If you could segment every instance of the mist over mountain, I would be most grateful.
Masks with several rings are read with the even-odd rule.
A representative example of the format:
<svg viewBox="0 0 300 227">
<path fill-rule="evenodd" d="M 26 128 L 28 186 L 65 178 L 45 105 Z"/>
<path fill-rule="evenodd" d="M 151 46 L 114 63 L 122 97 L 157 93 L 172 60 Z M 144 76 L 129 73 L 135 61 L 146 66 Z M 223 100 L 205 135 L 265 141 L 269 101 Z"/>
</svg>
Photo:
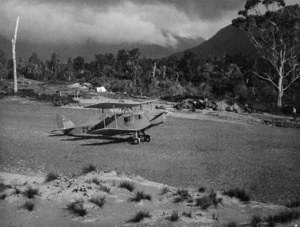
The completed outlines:
<svg viewBox="0 0 300 227">
<path fill-rule="evenodd" d="M 245 31 L 242 30 L 231 25 L 228 25 L 216 33 L 213 37 L 202 43 L 192 48 L 187 49 L 187 50 L 195 53 L 201 56 L 206 57 L 210 55 L 213 56 L 221 56 L 227 53 L 231 55 L 242 53 L 250 57 L 256 56 L 256 51 L 253 45 L 250 41 Z M 183 52 L 179 52 L 174 55 L 179 58 L 183 56 Z"/>
<path fill-rule="evenodd" d="M 175 47 L 164 47 L 159 45 L 147 44 L 125 44 L 127 43 L 119 44 L 101 44 L 91 41 L 87 41 L 86 43 L 78 45 L 60 44 L 34 44 L 22 42 L 17 41 L 16 48 L 16 53 L 18 58 L 22 58 L 23 61 L 27 61 L 33 52 L 36 52 L 41 59 L 49 59 L 52 53 L 56 52 L 61 60 L 65 60 L 69 57 L 74 58 L 78 56 L 82 56 L 85 60 L 85 61 L 89 61 L 93 60 L 96 54 L 101 54 L 110 53 L 117 54 L 118 51 L 122 49 L 126 49 L 130 50 L 134 48 L 139 48 L 140 52 L 143 57 L 158 58 L 165 57 L 174 53 L 182 51 L 196 46 L 205 41 L 204 38 L 192 39 L 176 36 L 178 43 Z M 8 59 L 12 58 L 11 45 L 11 41 L 7 39 L 0 35 L 0 47 L 5 53 L 6 58 Z"/>
</svg>

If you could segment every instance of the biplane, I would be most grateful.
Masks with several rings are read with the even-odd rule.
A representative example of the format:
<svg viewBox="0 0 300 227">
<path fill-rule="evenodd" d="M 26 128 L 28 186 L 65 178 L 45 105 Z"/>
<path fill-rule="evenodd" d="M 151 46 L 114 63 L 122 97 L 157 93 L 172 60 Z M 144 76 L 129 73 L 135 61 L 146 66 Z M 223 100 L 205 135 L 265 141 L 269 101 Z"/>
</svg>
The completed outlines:
<svg viewBox="0 0 300 227">
<path fill-rule="evenodd" d="M 141 142 L 150 142 L 151 138 L 149 134 L 144 133 L 151 128 L 165 122 L 166 118 L 167 111 L 163 110 L 158 111 L 144 110 L 143 111 L 142 106 L 146 104 L 150 104 L 154 101 L 147 101 L 145 102 L 135 102 L 130 103 L 116 102 L 105 102 L 84 107 L 86 108 L 93 108 L 102 109 L 102 116 L 96 120 L 91 121 L 87 123 L 76 125 L 71 121 L 66 119 L 62 116 L 57 115 L 56 117 L 58 129 L 52 130 L 52 132 L 60 131 L 67 135 L 76 135 L 84 133 L 94 135 L 104 136 L 108 137 L 123 136 L 129 135 L 129 141 L 133 144 L 138 144 Z M 110 110 L 108 115 L 105 110 Z M 134 108 L 140 106 L 139 110 Z"/>
</svg>

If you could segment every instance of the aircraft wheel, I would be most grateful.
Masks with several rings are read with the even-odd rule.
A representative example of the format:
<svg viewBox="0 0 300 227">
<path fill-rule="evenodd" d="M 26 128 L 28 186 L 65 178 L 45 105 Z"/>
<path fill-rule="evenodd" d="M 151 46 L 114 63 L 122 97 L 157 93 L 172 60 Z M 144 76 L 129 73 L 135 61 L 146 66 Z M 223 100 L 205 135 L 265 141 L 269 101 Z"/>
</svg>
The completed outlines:
<svg viewBox="0 0 300 227">
<path fill-rule="evenodd" d="M 140 139 L 136 137 L 135 136 L 132 140 L 133 144 L 136 145 L 140 143 Z"/>
<path fill-rule="evenodd" d="M 145 135 L 144 140 L 146 142 L 150 142 L 151 138 L 150 135 Z"/>
</svg>

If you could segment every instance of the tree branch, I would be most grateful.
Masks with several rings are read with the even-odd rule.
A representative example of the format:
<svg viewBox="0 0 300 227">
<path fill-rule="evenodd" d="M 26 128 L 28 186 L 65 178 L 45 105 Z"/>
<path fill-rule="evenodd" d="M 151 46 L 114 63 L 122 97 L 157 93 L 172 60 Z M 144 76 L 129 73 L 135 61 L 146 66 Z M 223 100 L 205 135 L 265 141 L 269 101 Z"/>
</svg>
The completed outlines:
<svg viewBox="0 0 300 227">
<path fill-rule="evenodd" d="M 278 89 L 279 89 L 279 88 L 270 77 L 270 76 L 265 73 L 264 74 L 268 77 L 264 77 L 260 75 L 256 72 L 253 72 L 256 76 L 262 79 L 270 82 Z"/>
</svg>

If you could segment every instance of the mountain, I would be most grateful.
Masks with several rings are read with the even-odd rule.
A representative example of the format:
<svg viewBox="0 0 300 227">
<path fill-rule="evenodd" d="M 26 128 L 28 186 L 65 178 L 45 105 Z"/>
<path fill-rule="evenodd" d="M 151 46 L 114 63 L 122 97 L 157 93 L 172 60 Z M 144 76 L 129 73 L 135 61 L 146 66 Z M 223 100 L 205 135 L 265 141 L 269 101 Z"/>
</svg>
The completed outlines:
<svg viewBox="0 0 300 227">
<path fill-rule="evenodd" d="M 204 57 L 206 57 L 210 55 L 215 56 L 220 56 L 226 53 L 233 54 L 242 53 L 251 57 L 256 56 L 256 51 L 254 47 L 250 41 L 245 31 L 242 30 L 231 25 L 227 26 L 216 33 L 213 37 L 206 41 L 195 47 L 188 49 L 186 49 Z M 175 54 L 173 54 L 179 58 L 183 56 L 183 51 Z"/>
<path fill-rule="evenodd" d="M 36 52 L 41 59 L 49 59 L 52 53 L 57 53 L 60 59 L 64 60 L 70 57 L 74 58 L 78 56 L 82 56 L 85 60 L 85 61 L 89 61 L 93 60 L 95 55 L 98 54 L 112 53 L 115 54 L 122 49 L 126 49 L 130 50 L 134 48 L 139 48 L 140 52 L 143 57 L 155 58 L 159 58 L 163 57 L 168 56 L 174 53 L 179 52 L 197 45 L 205 40 L 202 38 L 194 39 L 196 40 L 177 36 L 178 44 L 175 48 L 171 47 L 163 47 L 158 45 L 130 44 L 101 44 L 91 41 L 87 41 L 86 43 L 78 45 L 74 45 L 62 43 L 57 45 L 43 44 L 38 43 L 34 44 L 22 42 L 17 40 L 16 48 L 17 58 L 21 57 L 26 62 L 33 52 Z M 1 36 L 0 37 L 0 47 L 5 53 L 6 58 L 11 58 L 12 55 L 11 50 L 11 41 Z"/>
</svg>

